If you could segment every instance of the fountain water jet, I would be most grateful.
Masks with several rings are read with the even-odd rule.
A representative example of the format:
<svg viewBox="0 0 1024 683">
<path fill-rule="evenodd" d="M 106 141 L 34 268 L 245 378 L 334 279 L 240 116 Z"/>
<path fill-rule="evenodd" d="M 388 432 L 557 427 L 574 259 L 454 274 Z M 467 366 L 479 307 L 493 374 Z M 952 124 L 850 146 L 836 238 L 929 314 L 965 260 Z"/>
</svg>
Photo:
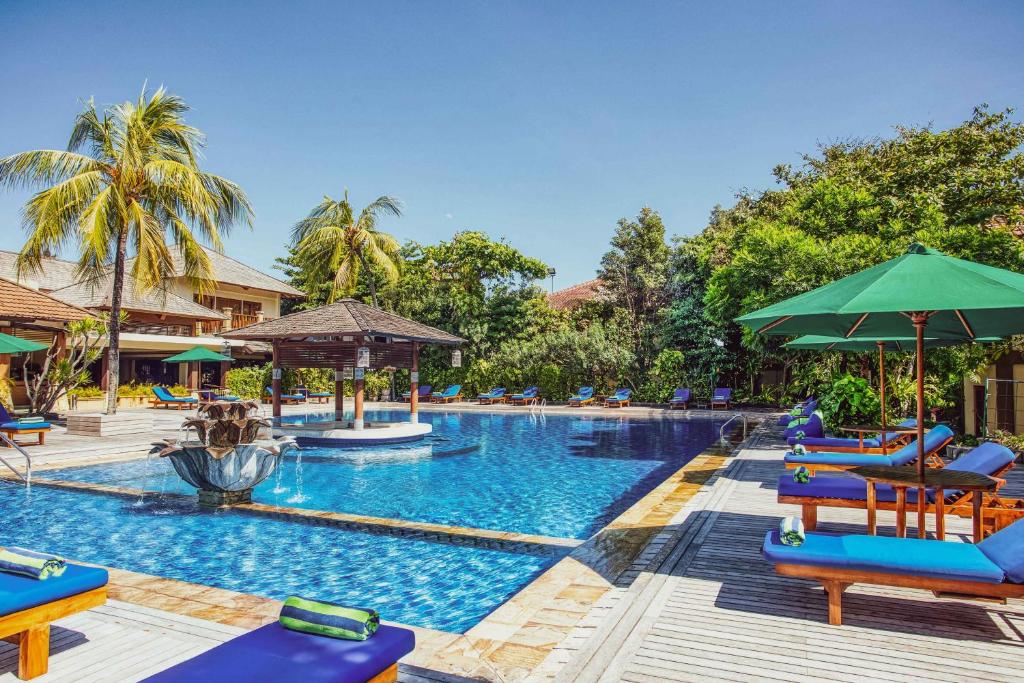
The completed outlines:
<svg viewBox="0 0 1024 683">
<path fill-rule="evenodd" d="M 259 439 L 261 430 L 269 431 L 270 422 L 259 415 L 259 404 L 254 401 L 238 402 L 217 402 L 200 405 L 196 418 L 186 420 L 182 427 L 195 429 L 199 440 L 167 441 L 156 443 L 150 453 L 169 458 L 179 476 L 197 489 L 200 506 L 218 507 L 251 502 L 253 488 L 273 474 L 283 454 L 296 447 L 293 437 Z"/>
</svg>

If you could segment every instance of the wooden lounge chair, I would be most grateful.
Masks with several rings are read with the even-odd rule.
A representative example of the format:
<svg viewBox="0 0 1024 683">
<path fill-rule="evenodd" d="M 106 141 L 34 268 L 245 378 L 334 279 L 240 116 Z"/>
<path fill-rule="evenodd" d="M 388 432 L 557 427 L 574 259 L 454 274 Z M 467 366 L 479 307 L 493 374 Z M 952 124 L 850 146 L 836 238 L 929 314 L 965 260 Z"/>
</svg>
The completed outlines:
<svg viewBox="0 0 1024 683">
<path fill-rule="evenodd" d="M 863 479 L 840 475 L 817 475 L 806 484 L 796 483 L 790 475 L 782 474 L 778 482 L 778 503 L 801 506 L 803 524 L 807 531 L 815 531 L 819 507 L 867 509 L 867 484 Z M 990 441 L 963 455 L 944 469 L 975 472 L 998 478 L 1014 466 L 1015 455 L 1004 446 Z M 977 492 L 970 492 L 949 490 L 944 492 L 943 509 L 962 516 L 970 516 L 972 512 L 972 503 Z M 896 492 L 890 486 L 876 485 L 876 509 L 896 511 Z M 908 505 L 916 509 L 917 501 L 917 490 L 912 488 L 907 491 Z M 927 509 L 930 513 L 935 513 L 935 500 L 933 492 L 928 492 Z"/>
<path fill-rule="evenodd" d="M 603 405 L 610 408 L 617 407 L 627 407 L 630 405 L 631 393 L 632 393 L 631 389 L 623 388 L 618 390 L 615 394 L 604 399 Z"/>
<path fill-rule="evenodd" d="M 21 422 L 14 418 L 0 403 L 0 431 L 11 441 L 20 446 L 29 445 L 16 440 L 16 437 L 35 434 L 37 438 L 37 445 L 45 445 L 45 435 L 51 431 L 51 424 L 45 421 Z M 0 440 L 0 447 L 9 447 L 6 441 Z"/>
<path fill-rule="evenodd" d="M 504 403 L 506 390 L 504 387 L 496 387 L 491 389 L 488 393 L 478 395 L 478 402 L 482 405 L 488 405 L 498 403 Z"/>
<path fill-rule="evenodd" d="M 727 410 L 731 408 L 731 388 L 716 388 L 713 393 L 710 403 L 710 408 L 714 411 L 717 407 L 721 407 Z"/>
<path fill-rule="evenodd" d="M 881 434 L 877 437 L 861 439 L 857 438 L 842 438 L 823 436 L 807 436 L 802 439 L 798 439 L 794 436 L 788 437 L 787 441 L 791 447 L 799 442 L 807 451 L 816 452 L 853 453 L 883 454 L 882 438 Z M 910 441 L 912 435 L 889 432 L 885 437 L 885 452 L 890 452 L 899 448 Z M 905 428 L 912 428 L 916 426 L 916 419 L 909 418 L 900 422 L 896 427 Z"/>
<path fill-rule="evenodd" d="M 990 599 L 1005 602 L 1006 598 L 1024 598 L 1024 520 L 1020 520 L 976 544 L 881 536 L 807 533 L 804 542 L 797 547 L 781 543 L 778 530 L 767 532 L 762 550 L 765 557 L 780 575 L 809 579 L 821 583 L 828 594 L 828 620 L 831 625 L 842 625 L 842 594 L 850 585 L 860 583 L 929 590 L 938 597 L 966 599 Z"/>
<path fill-rule="evenodd" d="M 154 397 L 151 401 L 152 407 L 156 408 L 160 407 L 173 408 L 179 410 L 195 408 L 199 403 L 198 399 L 191 397 L 174 397 L 167 388 L 160 386 L 153 386 L 152 390 Z"/>
<path fill-rule="evenodd" d="M 105 569 L 68 564 L 63 575 L 42 580 L 0 571 L 0 638 L 19 645 L 18 677 L 26 681 L 47 673 L 51 622 L 105 604 L 107 596 L 108 573 Z"/>
<path fill-rule="evenodd" d="M 536 403 L 539 401 L 539 388 L 536 386 L 529 386 L 521 393 L 513 394 L 507 398 L 507 403 L 511 405 L 528 405 Z"/>
<path fill-rule="evenodd" d="M 418 389 L 417 397 L 421 400 L 429 400 L 432 390 L 432 385 L 421 385 Z M 411 392 L 404 392 L 401 397 L 402 402 L 410 402 L 411 398 Z"/>
<path fill-rule="evenodd" d="M 461 385 L 451 385 L 442 392 L 436 392 L 431 395 L 431 403 L 437 403 L 444 404 L 461 400 Z"/>
<path fill-rule="evenodd" d="M 580 388 L 578 393 L 570 397 L 567 404 L 571 407 L 581 407 L 593 403 L 595 399 L 593 387 L 585 386 Z"/>
<path fill-rule="evenodd" d="M 689 409 L 689 403 L 691 399 L 691 390 L 688 388 L 677 388 L 668 403 L 669 409 Z"/>
<path fill-rule="evenodd" d="M 787 453 L 784 459 L 786 467 L 791 469 L 803 465 L 812 471 L 845 470 L 860 466 L 902 466 L 912 464 L 917 458 L 917 443 L 915 439 L 901 448 L 886 455 L 859 453 L 808 452 L 802 455 Z M 938 453 L 955 437 L 953 432 L 947 425 L 938 425 L 924 435 L 925 456 L 927 464 L 940 467 L 945 465 Z"/>
<path fill-rule="evenodd" d="M 301 681 L 305 683 L 392 683 L 397 680 L 398 660 L 415 650 L 415 634 L 412 630 L 382 624 L 373 636 L 364 641 L 346 640 L 294 631 L 273 622 L 242 635 L 145 679 L 142 683 L 192 683 L 202 681 L 244 681 L 248 683 L 281 683 L 285 681 Z"/>
<path fill-rule="evenodd" d="M 295 404 L 305 402 L 306 398 L 303 394 L 295 393 L 294 394 L 282 393 L 280 397 L 281 403 L 286 404 Z M 271 387 L 265 387 L 265 392 L 263 402 L 266 403 L 271 403 L 273 399 L 273 392 Z"/>
</svg>

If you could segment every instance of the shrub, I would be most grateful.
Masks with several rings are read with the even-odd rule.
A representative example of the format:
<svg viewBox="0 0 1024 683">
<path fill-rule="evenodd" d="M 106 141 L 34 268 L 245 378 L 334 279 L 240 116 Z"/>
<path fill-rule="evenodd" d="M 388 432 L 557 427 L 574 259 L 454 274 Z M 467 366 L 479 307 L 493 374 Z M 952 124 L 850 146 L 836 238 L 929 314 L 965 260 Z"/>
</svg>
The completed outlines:
<svg viewBox="0 0 1024 683">
<path fill-rule="evenodd" d="M 99 398 L 103 397 L 104 393 L 98 386 L 92 385 L 84 385 L 72 389 L 66 392 L 68 396 L 77 396 L 80 398 Z"/>
<path fill-rule="evenodd" d="M 846 374 L 837 380 L 820 396 L 819 407 L 824 416 L 826 424 L 834 427 L 859 423 L 877 423 L 880 419 L 880 402 L 877 394 L 866 379 Z"/>
</svg>

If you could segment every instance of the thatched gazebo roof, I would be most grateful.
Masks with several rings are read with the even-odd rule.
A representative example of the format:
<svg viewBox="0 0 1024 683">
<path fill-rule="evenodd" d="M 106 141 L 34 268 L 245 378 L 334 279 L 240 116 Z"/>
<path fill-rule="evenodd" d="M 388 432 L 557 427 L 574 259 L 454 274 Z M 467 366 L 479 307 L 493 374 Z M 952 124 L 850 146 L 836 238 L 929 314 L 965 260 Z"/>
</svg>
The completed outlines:
<svg viewBox="0 0 1024 683">
<path fill-rule="evenodd" d="M 275 319 L 222 333 L 224 338 L 269 342 L 277 347 L 282 367 L 326 367 L 341 368 L 353 366 L 356 348 L 363 345 L 371 349 L 372 367 L 379 368 L 389 366 L 411 368 L 413 344 L 460 345 L 466 340 L 441 330 L 365 304 L 352 299 L 344 299 L 334 303 L 314 309 L 294 313 Z"/>
</svg>

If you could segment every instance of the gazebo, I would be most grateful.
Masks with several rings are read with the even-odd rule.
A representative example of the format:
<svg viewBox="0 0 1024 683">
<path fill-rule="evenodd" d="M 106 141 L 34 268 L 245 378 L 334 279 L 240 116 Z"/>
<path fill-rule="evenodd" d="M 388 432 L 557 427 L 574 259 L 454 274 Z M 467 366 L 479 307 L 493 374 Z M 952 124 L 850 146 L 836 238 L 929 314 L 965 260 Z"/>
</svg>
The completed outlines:
<svg viewBox="0 0 1024 683">
<path fill-rule="evenodd" d="M 363 430 L 364 373 L 367 369 L 391 367 L 411 370 L 410 422 L 417 422 L 419 352 L 423 345 L 459 346 L 466 340 L 438 329 L 359 302 L 353 299 L 344 299 L 328 305 L 222 333 L 224 338 L 271 343 L 272 349 L 272 408 L 274 417 L 281 416 L 281 380 L 283 368 L 332 368 L 335 372 L 335 417 L 339 420 L 343 419 L 344 394 L 343 381 L 346 370 L 352 370 L 354 382 L 354 430 Z"/>
</svg>

